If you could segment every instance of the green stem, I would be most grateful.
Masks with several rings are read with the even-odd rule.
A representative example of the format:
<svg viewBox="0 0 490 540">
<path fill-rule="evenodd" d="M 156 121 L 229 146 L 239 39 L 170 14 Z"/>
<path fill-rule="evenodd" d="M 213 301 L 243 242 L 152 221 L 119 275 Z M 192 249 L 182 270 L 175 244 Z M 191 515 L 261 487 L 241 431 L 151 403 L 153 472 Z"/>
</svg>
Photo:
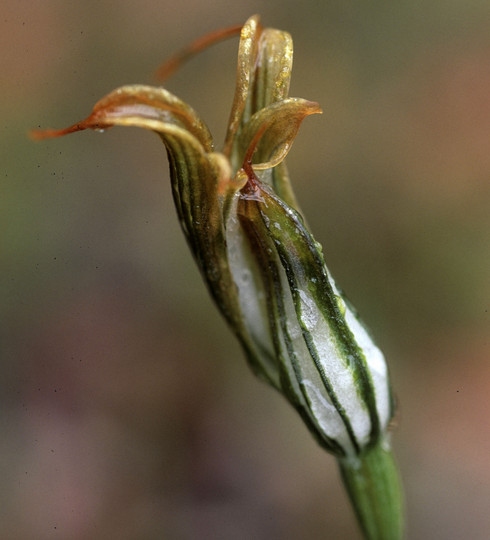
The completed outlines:
<svg viewBox="0 0 490 540">
<path fill-rule="evenodd" d="M 401 540 L 403 536 L 403 514 L 402 491 L 397 468 L 388 444 L 384 441 L 357 457 L 338 460 L 342 477 L 366 540 Z"/>
</svg>

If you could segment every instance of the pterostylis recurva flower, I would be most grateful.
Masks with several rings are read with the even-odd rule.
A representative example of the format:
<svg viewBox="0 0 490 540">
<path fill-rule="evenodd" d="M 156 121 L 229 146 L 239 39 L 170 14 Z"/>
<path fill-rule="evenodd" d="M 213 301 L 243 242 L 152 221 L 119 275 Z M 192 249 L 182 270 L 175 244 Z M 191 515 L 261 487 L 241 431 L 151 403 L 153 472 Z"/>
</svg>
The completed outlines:
<svg viewBox="0 0 490 540">
<path fill-rule="evenodd" d="M 120 87 L 100 100 L 88 118 L 68 128 L 33 133 L 38 138 L 57 136 L 89 128 L 104 129 L 115 126 L 136 126 L 152 130 L 160 136 L 167 150 L 174 201 L 184 234 L 214 300 L 242 345 L 253 371 L 279 391 L 290 401 L 319 443 L 338 458 L 342 475 L 366 538 L 394 540 L 402 537 L 401 500 L 397 471 L 392 459 L 387 428 L 393 413 L 393 403 L 385 360 L 351 306 L 342 296 L 325 265 L 321 247 L 314 239 L 301 214 L 291 186 L 284 160 L 305 116 L 321 112 L 317 103 L 288 97 L 293 51 L 291 37 L 287 32 L 261 27 L 258 16 L 253 16 L 243 25 L 200 40 L 165 65 L 164 71 L 167 75 L 187 56 L 206 46 L 209 42 L 240 32 L 236 89 L 223 150 L 217 152 L 208 129 L 192 108 L 163 88 L 138 85 Z"/>
</svg>

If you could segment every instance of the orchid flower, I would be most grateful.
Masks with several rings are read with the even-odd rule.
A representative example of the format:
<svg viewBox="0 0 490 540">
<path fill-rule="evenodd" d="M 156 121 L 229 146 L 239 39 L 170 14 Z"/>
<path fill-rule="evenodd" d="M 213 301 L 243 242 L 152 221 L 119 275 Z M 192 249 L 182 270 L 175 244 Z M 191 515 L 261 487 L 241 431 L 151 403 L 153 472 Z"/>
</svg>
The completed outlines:
<svg viewBox="0 0 490 540">
<path fill-rule="evenodd" d="M 138 85 L 120 87 L 100 100 L 86 119 L 63 130 L 50 130 L 34 133 L 37 138 L 59 136 L 89 128 L 99 130 L 117 126 L 138 126 L 159 134 L 167 150 L 174 201 L 183 231 L 212 297 L 242 345 L 253 371 L 285 396 L 298 411 L 307 426 L 320 444 L 339 459 L 342 475 L 367 538 L 400 538 L 401 527 L 398 479 L 389 448 L 388 425 L 393 415 L 393 404 L 387 368 L 383 355 L 335 284 L 325 264 L 321 246 L 315 241 L 300 211 L 288 177 L 285 160 L 304 117 L 322 112 L 317 103 L 288 96 L 293 54 L 292 40 L 287 32 L 262 27 L 257 16 L 253 16 L 241 27 L 236 88 L 226 138 L 221 151 L 216 151 L 212 137 L 203 121 L 191 107 L 163 88 Z"/>
</svg>

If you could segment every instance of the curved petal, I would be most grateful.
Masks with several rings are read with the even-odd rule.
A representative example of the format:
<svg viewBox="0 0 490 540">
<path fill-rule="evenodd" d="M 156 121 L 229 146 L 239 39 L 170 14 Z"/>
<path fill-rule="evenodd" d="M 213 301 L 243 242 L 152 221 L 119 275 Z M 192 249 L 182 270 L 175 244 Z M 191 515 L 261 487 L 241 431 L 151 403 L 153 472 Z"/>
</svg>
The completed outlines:
<svg viewBox="0 0 490 540">
<path fill-rule="evenodd" d="M 253 166 L 255 170 L 262 170 L 274 167 L 283 161 L 290 149 L 297 134 L 302 121 L 307 115 L 322 113 L 321 109 L 317 103 L 299 98 L 290 98 L 272 104 L 258 111 L 247 124 L 240 138 L 240 146 L 247 149 L 245 155 L 245 160 L 249 161 L 255 153 Z"/>
<path fill-rule="evenodd" d="M 240 319 L 235 286 L 228 266 L 221 199 L 218 192 L 219 186 L 226 183 L 231 176 L 231 170 L 228 160 L 222 155 L 209 152 L 211 148 L 211 138 L 207 129 L 191 108 L 166 90 L 137 85 L 116 89 L 98 102 L 88 118 L 63 130 L 51 130 L 34 133 L 39 138 L 58 136 L 86 129 L 104 129 L 116 126 L 127 126 L 138 127 L 154 131 L 160 136 L 166 146 L 170 164 L 172 191 L 181 225 L 197 263 L 215 300 L 232 326 L 240 327 Z"/>
<path fill-rule="evenodd" d="M 149 124 L 151 120 L 166 125 L 170 124 L 178 126 L 186 130 L 196 138 L 206 151 L 211 151 L 213 146 L 211 134 L 206 126 L 192 108 L 184 102 L 163 88 L 159 88 L 143 85 L 127 85 L 119 88 L 111 92 L 96 103 L 91 114 L 84 120 L 62 130 L 32 131 L 32 137 L 39 138 L 55 137 L 86 129 L 105 129 L 117 124 L 119 119 L 130 117 L 139 118 L 140 127 L 147 127 L 153 129 Z M 144 123 L 148 119 L 148 126 Z"/>
</svg>

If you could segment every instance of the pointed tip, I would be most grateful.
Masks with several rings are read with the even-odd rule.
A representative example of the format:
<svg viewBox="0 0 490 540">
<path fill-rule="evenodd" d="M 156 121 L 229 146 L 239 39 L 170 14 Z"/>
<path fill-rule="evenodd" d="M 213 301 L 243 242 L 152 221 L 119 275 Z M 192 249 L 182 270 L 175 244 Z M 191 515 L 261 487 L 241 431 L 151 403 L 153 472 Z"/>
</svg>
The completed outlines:
<svg viewBox="0 0 490 540">
<path fill-rule="evenodd" d="M 55 138 L 63 136 L 72 133 L 85 130 L 89 127 L 85 122 L 81 122 L 65 128 L 61 129 L 34 129 L 29 131 L 29 137 L 33 140 L 42 140 L 50 138 Z"/>
<path fill-rule="evenodd" d="M 230 37 L 236 36 L 241 32 L 243 25 L 235 25 L 229 27 L 211 32 L 197 39 L 164 62 L 154 73 L 154 79 L 160 82 L 165 81 L 177 71 L 182 64 L 195 55 L 211 46 L 212 45 Z"/>
<path fill-rule="evenodd" d="M 32 140 L 43 140 L 51 138 L 56 138 L 73 133 L 90 129 L 102 131 L 111 127 L 112 127 L 112 124 L 106 124 L 99 121 L 100 115 L 96 113 L 92 113 L 88 118 L 77 123 L 62 129 L 33 129 L 28 132 L 29 136 Z"/>
<path fill-rule="evenodd" d="M 312 101 L 306 100 L 305 99 L 306 105 L 305 112 L 305 116 L 307 116 L 313 114 L 323 114 L 323 110 L 319 104 L 320 103 Z"/>
</svg>

